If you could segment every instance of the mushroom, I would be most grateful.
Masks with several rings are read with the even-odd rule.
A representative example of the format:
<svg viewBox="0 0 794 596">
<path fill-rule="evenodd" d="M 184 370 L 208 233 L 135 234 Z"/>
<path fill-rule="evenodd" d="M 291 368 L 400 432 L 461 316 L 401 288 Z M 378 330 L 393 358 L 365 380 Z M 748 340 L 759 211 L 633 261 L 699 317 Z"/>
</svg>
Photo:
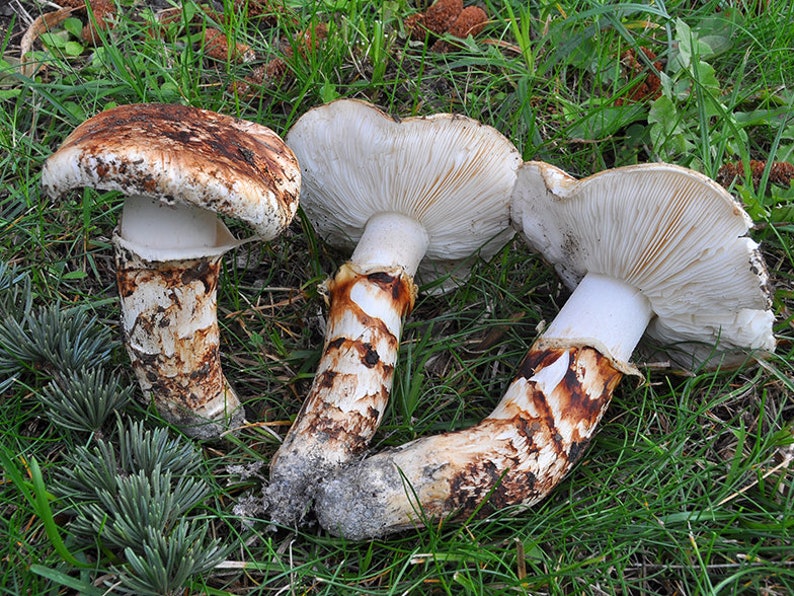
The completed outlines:
<svg viewBox="0 0 794 596">
<path fill-rule="evenodd" d="M 340 266 L 334 278 L 325 283 L 329 306 L 323 351 L 311 389 L 297 417 L 271 463 L 270 484 L 266 491 L 272 521 L 286 525 L 299 521 L 306 512 L 317 481 L 365 449 L 382 418 L 390 394 L 404 318 L 411 312 L 417 291 L 413 278 L 419 268 L 425 282 L 455 270 L 460 279 L 473 253 L 489 259 L 512 235 L 509 220 L 510 195 L 521 160 L 516 148 L 496 130 L 464 116 L 448 114 L 394 120 L 375 106 L 358 100 L 338 100 L 306 112 L 292 127 L 286 139 L 298 158 L 303 172 L 302 207 L 320 235 L 334 247 L 355 247 L 349 261 Z"/>
<path fill-rule="evenodd" d="M 104 111 L 78 126 L 44 165 L 41 178 L 45 193 L 54 198 L 79 187 L 121 191 L 125 196 L 120 223 L 113 235 L 124 341 L 146 401 L 153 401 L 162 417 L 191 435 L 202 438 L 213 437 L 244 420 L 239 400 L 222 373 L 216 307 L 216 291 L 223 253 L 240 244 L 215 213 L 239 219 L 252 227 L 258 237 L 269 241 L 288 226 L 297 209 L 300 175 L 293 153 L 275 133 L 264 126 L 201 109 L 178 105 L 132 104 Z"/>
<path fill-rule="evenodd" d="M 771 351 L 775 346 L 766 271 L 756 243 L 746 236 L 751 221 L 721 186 L 696 172 L 667 164 L 647 164 L 609 170 L 578 181 L 546 163 L 528 162 L 520 169 L 513 197 L 512 217 L 530 244 L 555 265 L 565 283 L 575 289 L 555 319 L 533 345 L 499 404 L 481 423 L 469 429 L 416 440 L 349 465 L 329 477 L 318 489 L 315 508 L 320 524 L 329 531 L 352 539 L 366 539 L 440 520 L 490 512 L 510 505 L 531 506 L 546 496 L 584 452 L 623 374 L 640 374 L 628 360 L 644 332 L 654 343 L 670 346 L 692 366 L 738 363 L 748 350 Z"/>
</svg>

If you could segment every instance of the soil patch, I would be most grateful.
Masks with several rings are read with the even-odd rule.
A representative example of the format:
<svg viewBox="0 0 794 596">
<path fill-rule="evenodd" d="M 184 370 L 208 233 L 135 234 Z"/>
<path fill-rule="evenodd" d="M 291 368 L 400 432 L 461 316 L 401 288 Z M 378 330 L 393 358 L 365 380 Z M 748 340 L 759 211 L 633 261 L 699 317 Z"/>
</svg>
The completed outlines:
<svg viewBox="0 0 794 596">
<path fill-rule="evenodd" d="M 21 38 L 25 31 L 33 20 L 41 14 L 41 9 L 38 3 L 22 0 L 11 0 L 4 3 L 0 3 L 0 39 L 4 45 L 0 47 L 4 55 L 5 54 L 18 52 Z"/>
</svg>

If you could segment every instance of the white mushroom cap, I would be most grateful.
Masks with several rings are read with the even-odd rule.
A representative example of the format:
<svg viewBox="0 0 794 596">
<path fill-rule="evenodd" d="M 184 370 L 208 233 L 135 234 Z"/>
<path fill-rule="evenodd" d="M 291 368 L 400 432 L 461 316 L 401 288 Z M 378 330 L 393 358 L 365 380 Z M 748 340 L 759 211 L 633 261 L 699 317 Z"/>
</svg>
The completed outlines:
<svg viewBox="0 0 794 596">
<path fill-rule="evenodd" d="M 648 300 L 654 315 L 645 334 L 680 365 L 693 367 L 709 361 L 731 363 L 736 351 L 750 349 L 772 351 L 775 345 L 767 272 L 756 243 L 746 236 L 752 220 L 723 188 L 703 174 L 668 164 L 645 164 L 612 169 L 578 181 L 559 169 L 541 162 L 526 162 L 519 171 L 513 198 L 512 217 L 530 245 L 552 263 L 568 288 L 574 288 L 587 272 L 620 280 L 641 291 Z"/>
<path fill-rule="evenodd" d="M 420 272 L 446 272 L 457 261 L 465 259 L 478 251 L 485 259 L 491 256 L 513 236 L 509 226 L 509 207 L 510 195 L 521 160 L 516 147 L 495 129 L 464 116 L 444 114 L 395 120 L 375 106 L 362 101 L 344 99 L 311 109 L 296 122 L 287 135 L 287 142 L 298 157 L 303 173 L 302 206 L 321 236 L 333 246 L 353 248 L 360 239 L 367 223 L 375 214 L 396 213 L 413 219 L 423 227 L 429 242 Z"/>
<path fill-rule="evenodd" d="M 95 116 L 77 127 L 43 166 L 42 185 L 48 196 L 56 197 L 73 188 L 86 187 L 120 191 L 126 195 L 145 197 L 169 204 L 180 204 L 205 209 L 246 222 L 262 239 L 271 240 L 288 226 L 297 209 L 300 184 L 300 171 L 293 153 L 273 131 L 262 125 L 209 111 L 180 105 L 160 104 L 132 104 L 110 109 Z"/>
</svg>

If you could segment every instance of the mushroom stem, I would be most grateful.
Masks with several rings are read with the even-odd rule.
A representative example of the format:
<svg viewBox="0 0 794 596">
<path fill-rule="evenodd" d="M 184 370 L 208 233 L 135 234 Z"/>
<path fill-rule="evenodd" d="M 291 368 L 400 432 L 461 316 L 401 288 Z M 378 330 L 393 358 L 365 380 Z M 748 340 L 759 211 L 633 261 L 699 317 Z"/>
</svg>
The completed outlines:
<svg viewBox="0 0 794 596">
<path fill-rule="evenodd" d="M 457 517 L 470 515 L 487 500 L 480 514 L 510 505 L 530 506 L 547 495 L 559 483 L 578 458 L 594 432 L 623 373 L 633 371 L 628 361 L 652 316 L 650 304 L 640 291 L 624 282 L 596 274 L 587 274 L 543 335 L 530 350 L 511 385 L 491 415 L 471 429 L 417 440 L 397 449 L 370 457 L 337 473 L 321 485 L 316 510 L 321 526 L 352 539 L 366 539 L 452 516 Z"/>
<path fill-rule="evenodd" d="M 402 268 L 408 276 L 413 277 L 429 245 L 429 237 L 425 228 L 413 218 L 396 213 L 378 213 L 370 218 L 367 222 L 361 238 L 357 244 L 350 261 L 363 271 L 378 269 Z"/>
<path fill-rule="evenodd" d="M 551 343 L 565 342 L 588 343 L 616 361 L 626 366 L 653 315 L 650 303 L 640 290 L 622 281 L 603 275 L 588 273 L 581 281 L 543 334 L 544 340 Z"/>
<path fill-rule="evenodd" d="M 545 497 L 559 482 L 578 459 L 595 430 L 622 375 L 609 359 L 591 347 L 539 348 L 535 345 L 530 351 L 500 403 L 491 415 L 473 428 L 420 439 L 349 465 L 327 479 L 319 487 L 315 508 L 320 524 L 330 532 L 350 539 L 363 540 L 437 521 L 448 517 L 461 518 L 477 512 L 482 515 L 510 505 L 530 506 Z"/>
<path fill-rule="evenodd" d="M 317 482 L 365 449 L 378 427 L 390 396 L 404 319 L 413 308 L 416 292 L 412 277 L 427 248 L 427 235 L 422 226 L 412 219 L 398 214 L 386 213 L 371 217 L 350 261 L 341 266 L 334 279 L 327 282 L 329 309 L 323 354 L 307 399 L 271 463 L 270 484 L 267 491 L 272 521 L 285 525 L 294 523 L 304 516 Z"/>
<path fill-rule="evenodd" d="M 134 371 L 147 401 L 153 401 L 162 417 L 193 437 L 204 438 L 216 437 L 223 431 L 242 422 L 243 412 L 238 398 L 222 373 L 220 357 L 220 335 L 217 320 L 217 287 L 222 255 L 239 243 L 220 220 L 210 213 L 211 220 L 200 210 L 187 207 L 161 209 L 146 198 L 132 200 L 132 209 L 125 206 L 122 221 L 113 239 L 116 257 L 117 281 L 121 303 L 121 319 L 127 351 Z M 139 220 L 138 216 L 149 217 L 156 208 L 162 221 L 173 224 L 176 231 L 169 242 L 159 235 L 159 247 L 151 247 L 151 225 L 158 217 Z M 201 220 L 197 234 L 180 231 L 180 222 Z M 137 244 L 143 236 L 149 245 Z M 144 235 L 145 225 L 149 225 L 149 233 Z"/>
</svg>

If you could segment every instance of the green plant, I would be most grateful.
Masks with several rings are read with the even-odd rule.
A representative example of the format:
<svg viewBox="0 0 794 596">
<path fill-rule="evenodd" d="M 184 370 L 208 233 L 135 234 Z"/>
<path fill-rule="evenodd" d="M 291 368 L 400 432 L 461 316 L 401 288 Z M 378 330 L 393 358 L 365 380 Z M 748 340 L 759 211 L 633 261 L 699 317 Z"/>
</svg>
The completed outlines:
<svg viewBox="0 0 794 596">
<path fill-rule="evenodd" d="M 91 433 L 100 431 L 109 417 L 131 401 L 133 388 L 129 386 L 122 388 L 118 376 L 106 379 L 104 370 L 100 368 L 89 371 L 85 369 L 69 372 L 65 375 L 51 381 L 37 393 L 37 397 L 44 407 L 47 414 L 62 429 Z"/>
<path fill-rule="evenodd" d="M 85 307 L 62 308 L 59 303 L 48 306 L 33 309 L 23 315 L 21 319 L 9 317 L 0 323 L 0 356 L 6 375 L 15 376 L 24 371 L 40 372 L 47 376 L 59 376 L 95 367 L 107 362 L 116 343 L 105 326 L 101 325 L 96 315 L 90 315 Z"/>
<path fill-rule="evenodd" d="M 207 522 L 195 513 L 209 495 L 210 487 L 198 474 L 201 459 L 198 451 L 185 441 L 169 438 L 165 429 L 144 430 L 141 423 L 124 423 L 119 420 L 113 442 L 98 438 L 92 448 L 79 447 L 65 457 L 67 465 L 60 469 L 56 490 L 68 503 L 73 519 L 69 527 L 86 545 L 96 544 L 102 552 L 110 555 L 120 579 L 133 593 L 170 594 L 178 590 L 190 577 L 210 570 L 223 559 L 227 550 L 217 538 L 209 539 Z"/>
<path fill-rule="evenodd" d="M 224 559 L 228 549 L 221 546 L 218 539 L 207 541 L 208 526 L 200 522 L 180 520 L 167 536 L 151 526 L 146 528 L 146 536 L 136 550 L 130 547 L 124 548 L 124 554 L 127 560 L 127 567 L 119 571 L 123 591 L 129 594 L 158 596 L 183 593 L 185 584 L 194 576 L 210 571 Z"/>
<path fill-rule="evenodd" d="M 694 153 L 701 161 L 700 166 L 711 172 L 715 158 L 719 159 L 726 151 L 731 155 L 747 144 L 747 134 L 739 128 L 729 108 L 723 102 L 723 93 L 713 67 L 706 60 L 716 54 L 709 41 L 715 45 L 724 42 L 723 37 L 711 36 L 708 41 L 704 40 L 684 22 L 678 18 L 675 25 L 676 52 L 669 58 L 668 73 L 662 73 L 662 95 L 654 102 L 648 115 L 651 141 L 660 160 L 675 161 L 692 154 L 697 146 L 701 150 Z M 716 122 L 716 127 L 712 130 L 711 122 Z M 714 151 L 720 151 L 720 155 L 715 155 Z M 688 165 L 693 165 L 691 161 L 686 160 Z"/>
</svg>

